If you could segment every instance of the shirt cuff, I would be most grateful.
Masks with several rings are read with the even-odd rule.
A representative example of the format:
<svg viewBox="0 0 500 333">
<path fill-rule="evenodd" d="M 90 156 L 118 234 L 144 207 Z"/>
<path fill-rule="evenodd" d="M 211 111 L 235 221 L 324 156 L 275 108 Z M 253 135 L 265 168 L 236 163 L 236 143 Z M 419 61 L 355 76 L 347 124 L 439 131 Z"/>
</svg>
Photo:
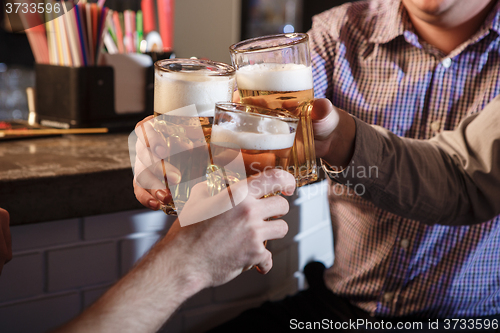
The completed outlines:
<svg viewBox="0 0 500 333">
<path fill-rule="evenodd" d="M 383 146 L 376 130 L 366 123 L 353 116 L 356 126 L 356 133 L 354 154 L 349 164 L 343 170 L 334 172 L 328 172 L 330 178 L 334 181 L 343 185 L 352 186 L 359 184 L 369 187 L 374 183 L 379 176 L 379 167 L 383 151 Z"/>
</svg>

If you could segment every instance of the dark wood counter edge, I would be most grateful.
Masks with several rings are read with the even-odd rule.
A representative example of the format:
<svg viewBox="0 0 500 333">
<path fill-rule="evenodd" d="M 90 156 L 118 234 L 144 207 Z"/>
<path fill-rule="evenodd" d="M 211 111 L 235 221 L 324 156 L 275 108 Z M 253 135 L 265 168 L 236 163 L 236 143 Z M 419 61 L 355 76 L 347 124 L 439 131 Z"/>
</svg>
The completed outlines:
<svg viewBox="0 0 500 333">
<path fill-rule="evenodd" d="M 10 224 L 12 226 L 67 219 L 118 212 L 123 211 L 144 208 L 135 198 L 132 182 L 133 177 L 131 168 L 82 174 L 11 181 L 0 181 L 0 206 L 10 212 L 11 219 Z"/>
</svg>

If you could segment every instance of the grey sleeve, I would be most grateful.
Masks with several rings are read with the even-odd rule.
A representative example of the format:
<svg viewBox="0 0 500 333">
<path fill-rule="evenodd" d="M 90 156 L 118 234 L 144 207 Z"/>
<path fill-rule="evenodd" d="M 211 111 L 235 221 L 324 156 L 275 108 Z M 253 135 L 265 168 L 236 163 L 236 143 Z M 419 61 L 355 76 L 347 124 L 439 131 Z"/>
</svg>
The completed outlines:
<svg viewBox="0 0 500 333">
<path fill-rule="evenodd" d="M 479 223 L 489 220 L 500 212 L 500 185 L 492 191 L 487 179 L 492 177 L 485 172 L 468 173 L 467 163 L 471 163 L 470 155 L 479 150 L 466 145 L 472 142 L 476 145 L 483 145 L 480 138 L 482 134 L 476 130 L 469 133 L 478 139 L 471 141 L 465 135 L 468 131 L 469 124 L 474 120 L 474 116 L 466 119 L 457 130 L 444 133 L 432 140 L 424 141 L 398 137 L 389 131 L 377 126 L 370 126 L 356 118 L 356 134 L 355 151 L 350 164 L 339 174 L 337 181 L 343 184 L 361 184 L 364 192 L 362 196 L 381 208 L 406 218 L 417 220 L 427 224 L 460 225 Z M 497 129 L 496 152 L 497 165 L 500 154 L 499 147 L 500 133 Z M 494 177 L 499 185 L 500 175 L 497 171 Z M 485 154 L 491 154 L 492 149 L 487 149 Z M 358 185 L 357 193 L 362 192 Z M 478 176 L 482 181 L 477 183 Z"/>
</svg>

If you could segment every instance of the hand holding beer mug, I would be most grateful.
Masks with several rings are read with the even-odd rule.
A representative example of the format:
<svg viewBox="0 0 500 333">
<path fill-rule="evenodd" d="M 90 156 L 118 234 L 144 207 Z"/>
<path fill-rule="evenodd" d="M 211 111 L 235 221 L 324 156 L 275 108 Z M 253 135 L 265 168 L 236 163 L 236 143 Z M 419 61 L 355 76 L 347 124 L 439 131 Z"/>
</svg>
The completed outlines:
<svg viewBox="0 0 500 333">
<path fill-rule="evenodd" d="M 300 117 L 300 119 L 289 165 L 289 171 L 295 175 L 297 182 L 297 186 L 302 186 L 318 179 L 311 117 L 312 101 L 314 97 L 311 62 L 309 48 L 309 40 L 307 34 L 293 33 L 260 37 L 240 42 L 231 46 L 230 50 L 233 64 L 236 68 L 236 79 L 242 103 L 250 104 L 280 110 L 285 110 L 292 115 Z"/>
<path fill-rule="evenodd" d="M 154 106 L 155 116 L 151 122 L 144 123 L 139 131 L 137 142 L 150 148 L 149 154 L 137 155 L 141 163 L 149 169 L 144 174 L 154 174 L 163 186 L 161 188 L 157 181 L 145 182 L 149 184 L 154 183 L 155 187 L 148 188 L 155 190 L 163 189 L 171 194 L 172 200 L 161 207 L 167 215 L 176 215 L 188 199 L 192 187 L 205 176 L 206 169 L 210 162 L 208 151 L 215 102 L 231 100 L 234 87 L 234 68 L 226 64 L 216 62 L 193 59 L 174 59 L 158 61 L 155 65 L 155 95 Z M 153 146 L 150 140 L 158 140 L 158 136 L 151 132 L 151 127 L 161 138 L 159 144 Z M 137 152 L 145 150 L 137 148 Z"/>
<path fill-rule="evenodd" d="M 207 184 L 209 188 L 209 193 L 213 196 L 218 194 L 223 190 L 227 188 L 233 208 L 243 198 L 234 198 L 231 189 L 231 185 L 250 176 L 261 174 L 270 169 L 278 169 L 287 170 L 298 126 L 299 118 L 283 112 L 237 103 L 216 103 L 214 123 L 212 128 L 211 147 L 212 164 L 207 171 Z M 266 178 L 255 190 L 250 184 L 249 189 L 251 196 L 253 191 L 261 193 L 264 187 L 264 194 L 261 199 L 267 198 L 276 195 L 282 192 L 272 187 L 272 181 L 267 182 Z M 231 167 L 239 164 L 232 162 L 242 158 L 244 168 Z M 264 246 L 268 245 L 266 239 Z"/>
</svg>

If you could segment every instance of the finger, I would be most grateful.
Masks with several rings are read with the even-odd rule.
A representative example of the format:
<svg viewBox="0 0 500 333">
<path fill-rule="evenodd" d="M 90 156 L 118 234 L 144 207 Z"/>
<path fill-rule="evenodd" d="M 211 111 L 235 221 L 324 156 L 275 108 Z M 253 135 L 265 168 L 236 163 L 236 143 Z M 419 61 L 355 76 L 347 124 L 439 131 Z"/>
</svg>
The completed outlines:
<svg viewBox="0 0 500 333">
<path fill-rule="evenodd" d="M 164 140 L 163 136 L 154 129 L 153 124 L 154 120 L 152 118 L 146 121 L 143 121 L 136 126 L 135 132 L 139 141 L 146 147 L 150 149 L 158 158 L 164 158 L 168 156 L 165 140 Z"/>
<path fill-rule="evenodd" d="M 289 205 L 288 201 L 284 198 L 278 195 L 274 196 L 259 200 L 258 205 L 259 203 L 259 211 L 263 219 L 267 219 L 273 217 L 279 217 L 283 216 L 287 214 L 289 210 Z"/>
<path fill-rule="evenodd" d="M 154 117 L 154 115 L 149 115 L 151 116 L 148 116 L 142 120 L 137 123 L 135 127 L 136 129 L 146 122 L 147 122 L 153 119 Z"/>
<path fill-rule="evenodd" d="M 281 238 L 285 237 L 288 232 L 288 224 L 283 220 L 272 220 L 270 221 L 266 221 L 265 220 L 263 229 L 261 230 L 261 234 L 264 239 L 267 240 L 281 239 Z"/>
<path fill-rule="evenodd" d="M 4 240 L 4 237 L 2 228 L 0 228 L 0 274 L 1 276 L 2 269 L 5 263 L 7 263 L 9 254 L 7 249 L 7 245 Z"/>
<path fill-rule="evenodd" d="M 8 212 L 4 209 L 0 209 L 0 273 L 4 264 L 8 262 L 12 259 L 12 241 L 9 227 L 10 221 L 10 217 Z"/>
<path fill-rule="evenodd" d="M 146 168 L 140 161 L 136 161 L 136 164 L 134 178 L 136 182 L 136 185 L 141 187 L 147 190 L 152 194 L 158 190 L 167 190 L 167 186 L 161 181 L 163 180 L 152 173 L 149 168 Z"/>
<path fill-rule="evenodd" d="M 233 92 L 233 102 L 238 103 L 240 102 L 240 95 L 238 90 L 237 90 Z"/>
<path fill-rule="evenodd" d="M 143 140 L 138 140 L 136 141 L 136 145 L 135 149 L 136 153 L 136 158 L 140 159 L 143 164 L 148 165 L 153 164 L 160 160 L 160 158 L 156 156 Z M 142 133 L 142 129 L 137 132 Z M 148 143 L 149 145 L 149 140 Z"/>
<path fill-rule="evenodd" d="M 180 183 L 181 179 L 181 175 L 178 169 L 173 166 L 169 163 L 156 157 L 155 155 L 151 154 L 151 150 L 141 143 L 138 139 L 136 151 L 137 153 L 136 165 L 134 169 L 135 174 L 137 174 L 143 170 L 147 166 L 148 170 L 153 174 L 159 179 L 163 181 L 166 173 L 167 179 L 169 184 L 176 184 Z M 138 163 L 142 163 L 142 167 L 138 164 Z"/>
<path fill-rule="evenodd" d="M 283 192 L 287 194 L 291 194 L 295 189 L 295 184 L 296 184 L 294 176 L 287 172 L 283 170 L 275 169 L 267 170 L 263 172 L 248 178 L 248 193 L 255 198 L 259 199 L 268 194 L 279 192 Z M 240 186 L 237 182 L 235 185 Z"/>
<path fill-rule="evenodd" d="M 319 139 L 319 140 L 327 138 L 336 128 L 339 122 L 339 117 L 338 113 L 328 99 L 318 99 L 313 102 L 313 106 L 311 114 L 311 117 L 313 121 L 313 128 L 315 139 Z"/>
<path fill-rule="evenodd" d="M 266 108 L 272 108 L 272 106 L 265 97 L 259 96 L 248 96 L 243 99 L 243 103 L 248 104 L 255 106 Z"/>
<path fill-rule="evenodd" d="M 160 207 L 160 202 L 150 193 L 146 190 L 136 184 L 135 179 L 134 181 L 134 193 L 136 197 L 137 200 L 144 206 L 150 209 L 154 210 L 158 210 Z"/>
<path fill-rule="evenodd" d="M 138 162 L 136 168 L 138 172 L 134 178 L 134 187 L 141 188 L 148 192 L 157 200 L 164 204 L 171 202 L 172 198 L 171 193 L 168 187 L 164 184 L 165 179 L 162 181 L 155 176 L 151 172 Z M 147 204 L 152 204 L 151 202 Z"/>
<path fill-rule="evenodd" d="M 267 274 L 271 269 L 273 265 L 272 256 L 271 252 L 267 249 L 263 254 L 257 265 L 255 265 L 258 272 L 262 274 Z"/>
<path fill-rule="evenodd" d="M 0 208 L 0 221 L 3 237 L 6 247 L 6 251 L 5 256 L 6 262 L 10 261 L 12 258 L 12 245 L 10 229 L 9 225 L 10 223 L 10 218 L 9 213 L 5 210 Z"/>
</svg>

